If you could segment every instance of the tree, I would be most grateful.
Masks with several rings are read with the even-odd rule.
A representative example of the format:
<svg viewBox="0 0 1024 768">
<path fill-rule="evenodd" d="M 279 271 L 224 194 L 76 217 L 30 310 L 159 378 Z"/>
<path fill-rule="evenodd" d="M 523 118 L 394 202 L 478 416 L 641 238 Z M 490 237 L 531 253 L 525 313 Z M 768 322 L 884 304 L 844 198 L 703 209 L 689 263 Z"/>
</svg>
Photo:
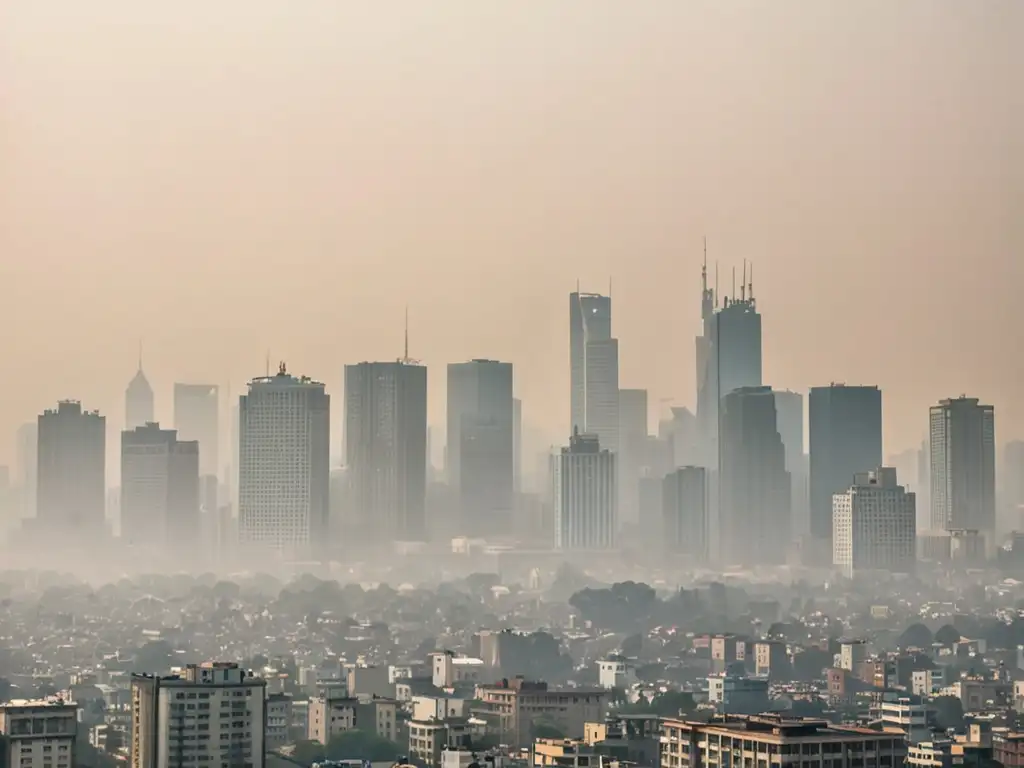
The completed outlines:
<svg viewBox="0 0 1024 768">
<path fill-rule="evenodd" d="M 535 739 L 563 739 L 567 737 L 558 726 L 551 722 L 542 720 L 532 724 L 532 734 Z"/>
<path fill-rule="evenodd" d="M 291 756 L 294 761 L 303 765 L 312 765 L 312 763 L 321 761 L 326 758 L 326 753 L 323 745 L 315 741 L 307 740 L 301 740 L 296 743 L 294 750 Z"/>
<path fill-rule="evenodd" d="M 933 637 L 931 631 L 923 624 L 919 623 L 915 623 L 906 628 L 899 638 L 899 645 L 904 648 L 908 647 L 925 648 L 930 647 L 933 641 Z"/>
<path fill-rule="evenodd" d="M 343 732 L 333 737 L 327 747 L 326 752 L 327 759 L 334 760 L 354 759 L 367 760 L 373 762 L 394 760 L 402 754 L 401 748 L 397 744 L 370 732 L 357 729 Z"/>
<path fill-rule="evenodd" d="M 952 696 L 939 696 L 932 700 L 932 706 L 935 711 L 935 721 L 937 726 L 944 729 L 962 729 L 965 724 L 963 707 L 959 698 Z"/>
<path fill-rule="evenodd" d="M 936 631 L 934 638 L 934 642 L 944 645 L 952 645 L 958 642 L 961 638 L 960 632 L 955 627 L 950 624 L 946 624 Z"/>
</svg>

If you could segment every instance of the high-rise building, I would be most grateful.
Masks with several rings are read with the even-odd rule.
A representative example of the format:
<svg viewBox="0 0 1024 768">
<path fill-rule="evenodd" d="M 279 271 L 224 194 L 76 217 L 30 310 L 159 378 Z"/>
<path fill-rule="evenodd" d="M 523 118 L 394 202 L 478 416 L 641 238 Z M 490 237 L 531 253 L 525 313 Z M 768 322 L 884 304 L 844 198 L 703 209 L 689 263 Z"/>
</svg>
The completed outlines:
<svg viewBox="0 0 1024 768">
<path fill-rule="evenodd" d="M 248 393 L 239 398 L 239 543 L 245 547 L 259 547 L 278 552 L 284 556 L 302 559 L 322 556 L 328 537 L 329 501 L 330 401 L 323 384 L 309 378 L 289 375 L 283 362 L 276 375 L 256 378 L 249 382 Z"/>
<path fill-rule="evenodd" d="M 778 430 L 774 395 L 770 387 L 746 387 L 732 390 L 722 400 L 720 445 L 719 494 L 719 547 L 724 564 L 752 565 L 784 563 L 792 543 L 791 520 L 791 478 L 785 467 L 785 449 Z"/>
<path fill-rule="evenodd" d="M 791 488 L 792 518 L 794 533 L 798 535 L 806 534 L 809 523 L 809 493 L 808 458 L 804 448 L 804 396 L 796 392 L 775 390 L 775 397 L 779 431 L 786 453 L 786 470 L 791 474 Z"/>
<path fill-rule="evenodd" d="M 706 260 L 702 272 L 702 334 L 696 338 L 697 412 L 701 464 L 710 468 L 717 468 L 719 459 L 717 445 L 720 430 L 719 415 L 721 401 L 730 392 L 740 388 L 762 386 L 762 325 L 753 294 L 752 277 L 748 280 L 745 269 L 739 297 L 726 297 L 721 307 L 718 306 L 717 290 L 708 286 Z"/>
<path fill-rule="evenodd" d="M 679 468 L 664 477 L 662 494 L 663 512 L 663 539 L 666 553 L 675 556 L 682 556 L 695 565 L 707 560 L 708 548 L 708 499 L 705 467 L 688 466 Z"/>
<path fill-rule="evenodd" d="M 883 460 L 882 431 L 882 393 L 877 386 L 849 386 L 840 383 L 810 389 L 809 407 L 810 533 L 816 549 L 815 556 L 826 562 L 831 553 L 833 495 L 847 490 L 856 474 L 871 471 L 881 465 Z"/>
<path fill-rule="evenodd" d="M 977 398 L 962 397 L 944 400 L 930 409 L 931 529 L 936 530 L 978 531 L 988 537 L 990 545 L 995 528 L 995 462 L 994 407 L 980 404 Z"/>
<path fill-rule="evenodd" d="M 48 410 L 38 417 L 37 488 L 37 517 L 39 525 L 49 532 L 66 536 L 96 536 L 104 533 L 106 496 L 105 473 L 105 418 L 95 411 L 84 411 L 78 401 L 61 401 L 56 410 Z"/>
<path fill-rule="evenodd" d="M 1003 470 L 1000 475 L 1002 479 L 1003 512 L 1002 529 L 1007 530 L 1019 530 L 1024 529 L 1024 441 L 1017 440 L 1006 443 L 1004 450 L 1004 459 Z"/>
<path fill-rule="evenodd" d="M 916 495 L 898 484 L 896 469 L 881 467 L 873 471 L 856 474 L 851 486 L 847 491 L 833 495 L 833 564 L 849 577 L 868 571 L 880 571 L 898 573 L 913 573 L 916 562 Z"/>
<path fill-rule="evenodd" d="M 511 534 L 513 530 L 515 452 L 515 422 L 513 390 L 513 367 L 511 363 L 477 359 L 468 362 L 449 364 L 447 372 L 447 454 L 449 482 L 457 494 L 464 535 L 481 537 Z"/>
<path fill-rule="evenodd" d="M 427 367 L 404 360 L 392 362 L 365 362 L 345 367 L 345 456 L 351 479 L 351 508 L 346 515 L 347 526 L 356 538 L 366 541 L 422 541 L 425 537 L 426 470 L 427 466 Z"/>
<path fill-rule="evenodd" d="M 179 441 L 175 430 L 161 429 L 159 424 L 152 423 L 123 432 L 121 436 L 121 483 L 120 502 L 121 538 L 136 548 L 158 550 L 173 549 L 176 556 L 195 551 L 195 543 L 201 537 L 199 509 L 200 505 L 199 472 L 200 447 L 197 441 Z"/>
<path fill-rule="evenodd" d="M 575 292 L 570 294 L 570 367 L 571 389 L 571 430 L 597 436 L 603 448 L 614 453 L 618 451 L 619 406 L 619 383 L 618 340 L 612 337 L 610 297 L 597 294 Z"/>
<path fill-rule="evenodd" d="M 18 428 L 16 437 L 17 478 L 16 483 L 19 489 L 20 513 L 21 518 L 36 518 L 36 500 L 38 456 L 38 424 L 36 420 L 22 425 Z"/>
<path fill-rule="evenodd" d="M 518 398 L 513 398 L 513 482 L 514 494 L 523 493 L 522 460 L 522 401 Z"/>
<path fill-rule="evenodd" d="M 265 730 L 266 724 L 266 681 L 248 675 L 234 663 L 207 662 L 200 665 L 190 664 L 184 669 L 183 674 L 163 677 L 149 674 L 132 674 L 131 681 L 132 731 L 130 742 L 130 768 L 172 768 L 186 764 L 222 768 L 263 768 L 266 760 Z"/>
<path fill-rule="evenodd" d="M 619 450 L 618 467 L 620 475 L 618 484 L 619 492 L 619 524 L 635 524 L 639 522 L 639 479 L 646 462 L 648 446 L 648 394 L 646 389 L 620 389 L 618 410 L 619 414 Z"/>
<path fill-rule="evenodd" d="M 126 389 L 125 396 L 125 428 L 129 430 L 155 421 L 154 400 L 154 393 L 143 371 L 142 362 L 140 354 L 138 370 Z"/>
<path fill-rule="evenodd" d="M 615 548 L 618 528 L 616 477 L 616 455 L 600 446 L 599 439 L 593 435 L 582 435 L 577 432 L 572 437 L 569 445 L 552 457 L 552 470 L 556 548 L 562 550 L 609 550 Z"/>
<path fill-rule="evenodd" d="M 49 699 L 12 701 L 0 705 L 0 765 L 12 768 L 71 768 L 76 764 L 75 752 L 78 706 L 74 703 L 56 697 Z"/>
<path fill-rule="evenodd" d="M 219 447 L 220 416 L 219 407 L 219 389 L 216 385 L 202 384 L 174 383 L 174 425 L 180 440 L 187 441 L 197 441 L 199 446 L 200 476 L 219 476 L 221 469 Z"/>
</svg>

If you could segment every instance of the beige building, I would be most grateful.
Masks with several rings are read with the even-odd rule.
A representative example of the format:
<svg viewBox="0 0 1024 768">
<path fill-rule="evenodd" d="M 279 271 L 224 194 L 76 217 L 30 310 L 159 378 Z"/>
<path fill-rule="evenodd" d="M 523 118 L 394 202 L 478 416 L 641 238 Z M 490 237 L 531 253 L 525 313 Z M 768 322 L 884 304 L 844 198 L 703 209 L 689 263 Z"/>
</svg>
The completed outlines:
<svg viewBox="0 0 1024 768">
<path fill-rule="evenodd" d="M 181 675 L 162 677 L 132 674 L 131 683 L 132 731 L 130 744 L 131 768 L 172 768 L 187 763 L 199 766 L 241 768 L 263 768 L 265 761 L 266 697 L 264 680 L 248 676 L 237 664 L 208 662 L 200 665 L 188 665 Z"/>
<path fill-rule="evenodd" d="M 339 733 L 355 729 L 357 716 L 358 699 L 342 695 L 339 690 L 328 687 L 321 691 L 318 696 L 309 701 L 307 739 L 326 745 Z"/>
<path fill-rule="evenodd" d="M 0 764 L 9 768 L 72 768 L 77 724 L 77 705 L 58 698 L 43 700 L 16 700 L 0 705 Z"/>
<path fill-rule="evenodd" d="M 499 733 L 502 742 L 517 746 L 526 746 L 533 742 L 531 727 L 534 723 L 546 723 L 554 726 L 570 737 L 583 737 L 585 722 L 604 721 L 610 693 L 602 689 L 573 689 L 549 690 L 545 682 L 531 682 L 516 678 L 492 685 L 478 686 L 475 697 L 481 701 L 481 707 L 473 712 L 489 722 L 492 731 Z"/>
</svg>

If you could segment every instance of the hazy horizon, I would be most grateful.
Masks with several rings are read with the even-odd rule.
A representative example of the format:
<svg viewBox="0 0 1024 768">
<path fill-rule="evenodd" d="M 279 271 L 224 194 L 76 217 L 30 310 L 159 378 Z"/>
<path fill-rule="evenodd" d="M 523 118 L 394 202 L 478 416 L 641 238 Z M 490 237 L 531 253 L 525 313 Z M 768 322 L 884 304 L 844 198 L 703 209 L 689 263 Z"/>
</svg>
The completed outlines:
<svg viewBox="0 0 1024 768">
<path fill-rule="evenodd" d="M 387 5 L 325 0 L 150 4 L 118 0 L 33 0 L 0 6 L 0 276 L 6 385 L 0 412 L 0 463 L 13 463 L 15 429 L 64 397 L 100 410 L 118 430 L 141 337 L 159 420 L 170 425 L 174 381 L 217 383 L 237 396 L 270 358 L 327 383 L 337 426 L 344 364 L 401 356 L 403 307 L 410 307 L 411 355 L 429 366 L 430 423 L 443 424 L 446 364 L 480 356 L 512 361 L 526 420 L 557 439 L 569 431 L 568 293 L 576 287 L 613 293 L 613 330 L 620 341 L 621 387 L 649 389 L 652 417 L 662 399 L 694 406 L 694 338 L 700 330 L 700 268 L 704 235 L 724 293 L 733 267 L 749 259 L 764 321 L 764 382 L 799 391 L 836 380 L 883 388 L 886 456 L 916 445 L 925 434 L 929 404 L 964 393 L 995 405 L 997 442 L 1024 436 L 1023 367 L 1014 330 L 1024 325 L 1024 306 L 1016 299 L 1024 274 L 1024 8 L 1020 0 L 815 2 L 736 0 L 568 0 L 547 4 L 435 2 Z"/>
</svg>

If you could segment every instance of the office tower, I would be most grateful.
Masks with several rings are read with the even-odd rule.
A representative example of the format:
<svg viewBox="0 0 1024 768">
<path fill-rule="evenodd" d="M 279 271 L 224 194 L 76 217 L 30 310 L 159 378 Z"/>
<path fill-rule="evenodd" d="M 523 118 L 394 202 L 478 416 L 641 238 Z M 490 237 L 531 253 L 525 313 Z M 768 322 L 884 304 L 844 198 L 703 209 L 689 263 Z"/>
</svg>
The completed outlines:
<svg viewBox="0 0 1024 768">
<path fill-rule="evenodd" d="M 617 462 L 620 475 L 618 480 L 619 496 L 619 521 L 622 525 L 639 523 L 639 481 L 646 459 L 648 432 L 648 392 L 643 389 L 620 389 L 618 410 L 619 416 L 619 457 Z"/>
<path fill-rule="evenodd" d="M 20 513 L 22 518 L 36 518 L 36 500 L 38 456 L 38 424 L 36 420 L 22 425 L 18 428 L 16 436 L 17 478 L 20 494 Z"/>
<path fill-rule="evenodd" d="M 804 396 L 796 392 L 775 390 L 775 398 L 779 432 L 786 452 L 786 470 L 791 474 L 791 483 L 792 521 L 795 534 L 806 534 L 809 523 L 809 494 L 808 459 L 804 449 Z"/>
<path fill-rule="evenodd" d="M 513 383 L 513 366 L 509 363 L 478 359 L 467 362 L 449 364 L 447 371 L 447 454 L 449 482 L 457 494 L 463 535 L 478 537 L 507 535 L 513 532 L 515 449 Z"/>
<path fill-rule="evenodd" d="M 571 430 L 597 436 L 603 448 L 614 453 L 618 451 L 618 395 L 619 391 L 618 358 L 618 340 L 612 337 L 611 324 L 611 297 L 594 294 L 575 292 L 570 294 L 570 367 L 571 389 Z"/>
<path fill-rule="evenodd" d="M 219 456 L 219 389 L 216 385 L 200 384 L 174 383 L 174 425 L 180 440 L 187 441 L 197 441 L 199 446 L 200 476 L 219 476 L 221 468 Z"/>
<path fill-rule="evenodd" d="M 96 536 L 103 533 L 105 522 L 105 418 L 94 411 L 84 411 L 78 401 L 61 401 L 56 410 L 48 410 L 38 417 L 37 490 L 37 522 L 49 532 L 68 536 Z"/>
<path fill-rule="evenodd" d="M 899 573 L 913 573 L 916 561 L 916 495 L 898 484 L 896 469 L 880 467 L 875 471 L 856 473 L 851 488 L 833 496 L 833 564 L 849 577 L 861 572 L 880 571 Z"/>
<path fill-rule="evenodd" d="M 513 483 L 514 493 L 518 494 L 523 492 L 522 473 L 522 401 L 518 398 L 513 398 Z"/>
<path fill-rule="evenodd" d="M 132 732 L 130 742 L 130 768 L 169 768 L 186 764 L 219 768 L 263 768 L 265 764 L 266 680 L 250 676 L 235 664 L 206 662 L 200 665 L 188 664 L 181 675 L 131 674 Z"/>
<path fill-rule="evenodd" d="M 719 459 L 717 445 L 720 431 L 719 414 L 721 400 L 731 391 L 746 387 L 760 387 L 762 383 L 762 325 L 753 294 L 752 275 L 749 283 L 745 266 L 739 297 L 726 297 L 721 307 L 718 306 L 717 288 L 709 288 L 706 259 L 702 271 L 702 334 L 696 339 L 697 411 L 701 464 L 710 468 L 717 468 Z"/>
<path fill-rule="evenodd" d="M 669 448 L 667 459 L 669 466 L 665 468 L 665 472 L 681 466 L 698 465 L 701 457 L 700 437 L 696 415 L 686 407 L 674 406 L 670 409 L 670 419 L 662 419 L 659 423 L 659 438 L 665 442 Z"/>
<path fill-rule="evenodd" d="M 871 471 L 882 464 L 882 393 L 877 386 L 849 386 L 842 384 L 811 388 L 809 399 L 810 532 L 814 548 L 812 558 L 825 563 L 832 552 L 832 496 L 847 490 L 856 474 Z"/>
<path fill-rule="evenodd" d="M 120 501 L 121 539 L 135 548 L 159 550 L 171 549 L 176 556 L 194 551 L 197 541 L 201 539 L 199 509 L 200 505 L 199 466 L 200 447 L 197 441 L 180 441 L 175 430 L 162 429 L 155 422 L 121 433 L 121 486 Z"/>
<path fill-rule="evenodd" d="M 664 477 L 662 494 L 663 510 L 663 538 L 666 554 L 684 557 L 688 563 L 696 564 L 704 562 L 707 558 L 708 536 L 708 499 L 705 468 L 689 466 L 679 468 Z"/>
<path fill-rule="evenodd" d="M 154 408 L 154 393 L 143 371 L 141 355 L 140 355 L 138 369 L 128 386 L 125 395 L 125 403 L 126 411 L 125 428 L 129 430 L 155 421 Z"/>
<path fill-rule="evenodd" d="M 555 547 L 561 550 L 609 550 L 616 547 L 617 526 L 616 455 L 601 447 L 597 436 L 575 433 L 570 440 L 570 445 L 552 457 L 553 465 L 552 470 L 555 525 Z"/>
<path fill-rule="evenodd" d="M 994 407 L 979 404 L 979 399 L 963 397 L 944 400 L 930 409 L 931 529 L 935 530 L 978 531 L 990 540 L 995 528 L 995 468 Z"/>
<path fill-rule="evenodd" d="M 249 382 L 248 393 L 239 398 L 239 543 L 244 546 L 265 548 L 298 559 L 323 557 L 328 534 L 329 488 L 330 399 L 323 384 L 309 378 L 289 375 L 283 362 L 276 375 L 256 378 Z"/>
<path fill-rule="evenodd" d="M 367 362 L 345 366 L 345 444 L 346 464 L 351 474 L 351 514 L 347 516 L 354 536 L 365 541 L 425 540 L 425 526 L 427 398 L 427 368 L 407 360 L 392 362 Z"/>
<path fill-rule="evenodd" d="M 76 765 L 75 750 L 78 726 L 78 705 L 59 698 L 28 700 L 22 699 L 0 704 L 0 765 L 11 768 L 72 768 Z"/>
<path fill-rule="evenodd" d="M 724 565 L 784 564 L 791 544 L 791 478 L 785 467 L 785 449 L 778 431 L 774 394 L 769 387 L 745 387 L 731 391 L 722 399 L 719 484 L 719 547 Z"/>
<path fill-rule="evenodd" d="M 1016 440 L 1006 444 L 1004 450 L 1004 463 L 1001 475 L 1003 487 L 1003 530 L 1024 530 L 1024 441 Z"/>
</svg>

